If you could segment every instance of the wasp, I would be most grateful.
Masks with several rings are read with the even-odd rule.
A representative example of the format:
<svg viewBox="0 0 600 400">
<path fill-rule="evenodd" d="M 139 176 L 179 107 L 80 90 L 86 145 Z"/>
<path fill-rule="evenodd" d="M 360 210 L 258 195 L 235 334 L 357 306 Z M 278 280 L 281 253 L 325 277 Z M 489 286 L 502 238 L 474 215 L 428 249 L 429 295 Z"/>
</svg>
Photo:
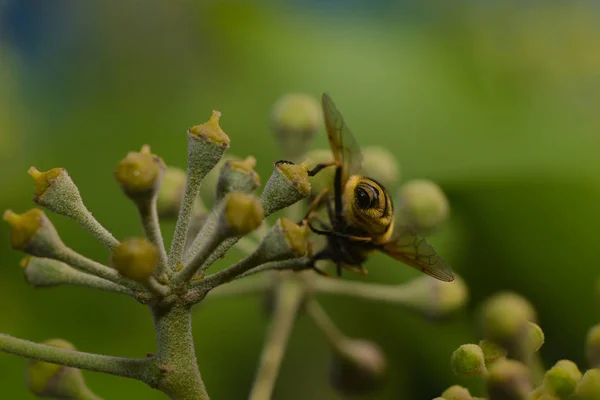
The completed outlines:
<svg viewBox="0 0 600 400">
<path fill-rule="evenodd" d="M 439 280 L 449 282 L 455 280 L 450 268 L 421 235 L 409 226 L 401 226 L 394 221 L 394 207 L 391 197 L 382 184 L 363 174 L 361 152 L 350 130 L 329 96 L 325 93 L 322 97 L 322 106 L 328 139 L 333 155 L 332 162 L 318 164 L 308 172 L 308 176 L 313 176 L 323 169 L 329 167 L 335 167 L 333 187 L 333 197 L 328 189 L 324 189 L 312 202 L 302 223 L 306 223 L 314 233 L 326 236 L 327 245 L 311 257 L 309 267 L 324 275 L 328 275 L 315 266 L 318 260 L 331 260 L 337 267 L 337 275 L 341 276 L 342 268 L 363 274 L 367 272 L 363 265 L 371 252 L 380 251 L 405 264 L 415 268 Z M 328 221 L 322 219 L 316 211 L 324 205 L 327 211 Z"/>
</svg>

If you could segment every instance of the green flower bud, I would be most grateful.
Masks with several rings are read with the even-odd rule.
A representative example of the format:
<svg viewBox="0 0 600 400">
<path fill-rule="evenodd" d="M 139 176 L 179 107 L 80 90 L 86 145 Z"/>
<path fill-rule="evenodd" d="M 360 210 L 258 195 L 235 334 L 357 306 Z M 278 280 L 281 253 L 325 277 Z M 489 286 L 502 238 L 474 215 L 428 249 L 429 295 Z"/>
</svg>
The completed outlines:
<svg viewBox="0 0 600 400">
<path fill-rule="evenodd" d="M 80 370 L 73 368 L 37 360 L 29 360 L 27 367 L 27 372 L 26 376 L 28 389 L 35 395 L 39 397 L 46 397 L 62 399 L 101 399 L 92 393 L 86 385 Z M 75 347 L 70 343 L 61 339 L 52 339 L 42 343 L 51 346 L 75 351 Z"/>
<path fill-rule="evenodd" d="M 527 323 L 536 318 L 534 309 L 526 299 L 514 293 L 507 292 L 494 295 L 486 300 L 481 308 L 480 319 L 481 327 L 484 338 L 488 339 L 508 349 L 509 353 L 520 357 L 535 352 L 532 348 L 532 340 L 537 336 L 533 333 L 531 325 Z"/>
<path fill-rule="evenodd" d="M 374 146 L 370 146 L 363 149 L 362 153 L 363 157 L 363 167 L 366 172 L 367 176 L 371 177 L 379 182 L 387 188 L 391 188 L 398 183 L 400 176 L 400 170 L 399 165 L 395 157 L 387 148 Z"/>
<path fill-rule="evenodd" d="M 403 223 L 409 226 L 413 226 L 418 230 L 423 231 L 432 230 L 438 226 L 448 218 L 450 211 L 449 203 L 441 188 L 433 182 L 425 179 L 407 181 L 399 188 L 397 211 Z"/>
<path fill-rule="evenodd" d="M 224 196 L 228 193 L 235 191 L 250 193 L 256 189 L 260 184 L 260 180 L 259 176 L 253 169 L 256 164 L 255 158 L 251 156 L 242 161 L 226 161 L 220 171 L 219 179 L 217 185 L 217 201 L 221 201 Z"/>
<path fill-rule="evenodd" d="M 464 282 L 459 276 L 455 275 L 455 280 L 451 282 L 443 282 L 424 275 L 411 281 L 410 283 L 403 285 L 403 290 L 402 297 L 410 300 L 408 305 L 415 310 L 421 312 L 427 317 L 435 319 L 444 317 L 464 306 L 468 300 L 468 289 Z"/>
<path fill-rule="evenodd" d="M 46 216 L 44 212 L 38 209 L 32 209 L 22 214 L 17 214 L 10 210 L 6 210 L 3 216 L 4 220 L 8 222 L 11 227 L 11 244 L 14 249 L 23 251 L 34 256 L 53 258 L 66 247 L 58 235 L 52 223 Z"/>
<path fill-rule="evenodd" d="M 482 350 L 484 355 L 485 363 L 488 367 L 495 362 L 502 359 L 506 358 L 507 350 L 495 343 L 489 340 L 483 340 L 479 341 L 479 346 Z"/>
<path fill-rule="evenodd" d="M 458 385 L 454 385 L 449 388 L 443 392 L 441 398 L 447 400 L 471 400 L 472 397 L 468 389 Z"/>
<path fill-rule="evenodd" d="M 294 164 L 282 162 L 277 162 L 274 171 L 265 186 L 261 198 L 266 216 L 291 205 L 308 196 L 311 192 L 311 188 L 306 167 L 302 164 Z"/>
<path fill-rule="evenodd" d="M 274 104 L 271 116 L 271 127 L 274 132 L 285 157 L 295 161 L 304 154 L 308 148 L 312 139 L 322 124 L 322 115 L 319 103 L 310 95 L 298 93 L 291 93 L 283 96 Z"/>
<path fill-rule="evenodd" d="M 153 274 L 157 266 L 159 258 L 158 251 L 155 246 L 146 240 L 134 238 L 126 240 L 112 250 L 111 257 L 111 265 L 122 275 L 139 282 L 146 282 Z"/>
<path fill-rule="evenodd" d="M 227 228 L 233 233 L 227 236 L 242 236 L 254 230 L 261 224 L 264 217 L 263 207 L 259 199 L 255 196 L 240 192 L 232 192 L 227 195 L 223 201 L 224 206 L 223 215 Z"/>
<path fill-rule="evenodd" d="M 334 354 L 333 360 L 330 371 L 330 381 L 333 387 L 342 393 L 349 395 L 352 394 L 363 394 L 377 389 L 384 379 L 387 365 L 384 354 L 381 350 L 375 343 L 364 340 L 346 339 L 339 347 Z"/>
<path fill-rule="evenodd" d="M 550 394 L 562 399 L 567 399 L 573 394 L 578 383 L 582 377 L 582 375 L 576 364 L 569 360 L 559 360 L 552 368 L 546 372 L 543 383 L 544 389 Z"/>
<path fill-rule="evenodd" d="M 575 395 L 577 400 L 596 400 L 600 399 L 600 369 L 591 369 L 586 371 L 577 385 L 575 391 Z"/>
<path fill-rule="evenodd" d="M 39 205 L 58 214 L 66 216 L 74 220 L 80 224 L 91 233 L 107 247 L 111 248 L 119 243 L 103 226 L 98 223 L 84 204 L 78 189 L 65 169 L 61 168 L 55 168 L 45 172 L 41 172 L 34 167 L 31 167 L 28 172 L 34 179 L 35 186 L 33 199 Z"/>
<path fill-rule="evenodd" d="M 487 389 L 490 400 L 527 400 L 530 392 L 532 391 L 532 385 L 530 379 L 530 373 L 526 366 L 517 361 L 511 360 L 499 360 L 490 367 L 487 383 Z"/>
<path fill-rule="evenodd" d="M 140 152 L 129 152 L 125 158 L 120 162 L 115 170 L 115 177 L 126 195 L 135 202 L 140 201 L 147 201 L 153 198 L 157 195 L 166 167 L 163 160 L 156 155 L 152 154 L 148 145 L 144 145 Z"/>
<path fill-rule="evenodd" d="M 593 367 L 600 366 L 600 323 L 591 328 L 588 332 L 586 340 L 586 354 L 589 364 Z"/>
<path fill-rule="evenodd" d="M 484 354 L 482 350 L 478 345 L 472 344 L 466 344 L 461 346 L 453 352 L 451 359 L 451 366 L 455 375 L 462 378 L 477 376 L 485 376 L 487 373 L 485 362 Z"/>
</svg>

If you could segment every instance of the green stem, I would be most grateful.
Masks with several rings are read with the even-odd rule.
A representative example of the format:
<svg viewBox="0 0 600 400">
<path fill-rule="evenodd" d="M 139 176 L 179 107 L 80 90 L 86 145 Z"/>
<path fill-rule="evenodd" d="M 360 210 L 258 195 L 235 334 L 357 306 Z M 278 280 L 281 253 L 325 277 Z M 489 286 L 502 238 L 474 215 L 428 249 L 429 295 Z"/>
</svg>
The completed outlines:
<svg viewBox="0 0 600 400">
<path fill-rule="evenodd" d="M 122 358 L 88 353 L 60 348 L 50 346 L 16 338 L 5 334 L 0 334 L 0 351 L 24 357 L 91 371 L 99 372 L 141 380 L 154 387 L 156 384 L 160 373 L 152 358 L 144 359 L 138 359 Z"/>
<path fill-rule="evenodd" d="M 149 241 L 154 244 L 159 252 L 159 262 L 154 276 L 160 276 L 166 272 L 167 260 L 167 256 L 162 235 L 160 228 L 159 219 L 157 209 L 157 196 L 154 196 L 150 201 L 138 204 L 138 209 L 145 234 Z"/>
<path fill-rule="evenodd" d="M 270 400 L 272 394 L 286 347 L 296 319 L 298 310 L 304 294 L 302 287 L 294 280 L 290 279 L 286 279 L 281 282 L 278 288 L 275 308 L 261 357 L 260 363 L 252 390 L 248 400 Z"/>
<path fill-rule="evenodd" d="M 196 358 L 192 332 L 190 307 L 176 305 L 170 309 L 153 308 L 153 313 L 157 335 L 158 349 L 156 357 L 162 372 L 162 376 L 158 383 L 158 389 L 164 392 L 173 400 L 208 400 L 209 397 L 201 377 Z"/>
</svg>

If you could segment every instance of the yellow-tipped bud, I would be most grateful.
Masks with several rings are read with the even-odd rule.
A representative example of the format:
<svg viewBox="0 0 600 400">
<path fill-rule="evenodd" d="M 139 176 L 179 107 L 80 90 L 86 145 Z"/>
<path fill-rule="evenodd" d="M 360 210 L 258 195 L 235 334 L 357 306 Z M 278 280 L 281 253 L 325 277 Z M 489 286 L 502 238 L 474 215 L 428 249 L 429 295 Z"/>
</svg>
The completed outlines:
<svg viewBox="0 0 600 400">
<path fill-rule="evenodd" d="M 266 217 L 274 212 L 287 207 L 308 196 L 311 192 L 311 188 L 306 167 L 305 165 L 280 162 L 275 164 L 275 168 L 273 173 L 266 184 L 261 197 Z"/>
<path fill-rule="evenodd" d="M 468 389 L 458 385 L 454 385 L 447 389 L 443 392 L 441 398 L 447 400 L 471 400 L 472 398 L 470 393 Z"/>
<path fill-rule="evenodd" d="M 224 216 L 227 227 L 233 231 L 236 236 L 242 236 L 254 230 L 261 224 L 264 217 L 263 208 L 259 199 L 255 196 L 240 192 L 231 192 L 224 198 Z"/>
<path fill-rule="evenodd" d="M 397 161 L 395 157 L 387 148 L 375 146 L 365 147 L 362 152 L 363 158 L 363 167 L 369 177 L 373 178 L 389 189 L 396 185 L 400 178 L 400 169 Z"/>
<path fill-rule="evenodd" d="M 98 398 L 89 389 L 86 385 L 80 370 L 73 368 L 37 360 L 30 360 L 27 366 L 27 371 L 26 375 L 28 389 L 35 395 L 39 397 L 45 397 L 65 399 L 81 399 L 79 398 L 94 399 Z M 52 339 L 42 343 L 49 346 L 71 350 L 75 350 L 75 347 L 70 343 L 61 339 Z"/>
<path fill-rule="evenodd" d="M 530 379 L 530 373 L 526 366 L 519 362 L 512 360 L 500 360 L 493 364 L 489 369 L 489 373 L 487 383 L 489 400 L 527 400 L 529 395 L 532 390 L 532 385 Z"/>
<path fill-rule="evenodd" d="M 600 367 L 600 323 L 591 328 L 588 332 L 586 340 L 586 354 L 589 364 L 593 367 Z"/>
<path fill-rule="evenodd" d="M 23 251 L 32 255 L 44 257 L 51 257 L 64 248 L 64 244 L 60 239 L 54 227 L 43 211 L 38 209 L 32 209 L 22 214 L 17 214 L 10 210 L 6 210 L 3 215 L 4 220 L 11 226 L 11 244 L 14 249 Z"/>
<path fill-rule="evenodd" d="M 414 227 L 419 230 L 427 231 L 437 227 L 448 218 L 450 211 L 449 203 L 444 193 L 440 187 L 432 181 L 423 179 L 416 179 L 404 183 L 399 190 L 398 211 L 403 223 Z"/>
<path fill-rule="evenodd" d="M 466 344 L 461 346 L 453 352 L 451 359 L 451 366 L 454 374 L 460 377 L 464 377 L 483 376 L 487 374 L 487 370 L 486 368 L 484 354 L 481 348 L 475 344 Z"/>
<path fill-rule="evenodd" d="M 166 166 L 161 158 L 151 153 L 149 146 L 145 145 L 140 152 L 129 152 L 125 158 L 120 162 L 115 170 L 115 177 L 118 182 L 127 196 L 135 200 L 142 198 L 152 198 L 157 192 L 161 182 Z"/>
<path fill-rule="evenodd" d="M 569 397 L 573 394 L 578 383 L 582 377 L 582 375 L 576 364 L 569 360 L 559 360 L 552 368 L 546 372 L 543 383 L 544 389 L 550 394 L 556 396 L 561 399 L 565 399 Z"/>
<path fill-rule="evenodd" d="M 197 138 L 201 138 L 226 148 L 229 147 L 230 141 L 229 137 L 221 128 L 219 123 L 221 115 L 219 111 L 214 110 L 209 120 L 205 123 L 191 127 L 188 131 L 189 134 Z"/>
<path fill-rule="evenodd" d="M 271 116 L 271 127 L 274 132 L 285 157 L 294 160 L 303 155 L 309 146 L 312 139 L 322 123 L 322 116 L 320 106 L 316 99 L 309 95 L 298 93 L 291 93 L 283 96 L 274 104 Z"/>
<path fill-rule="evenodd" d="M 125 240 L 113 249 L 111 255 L 111 265 L 124 276 L 139 282 L 145 282 L 151 277 L 156 269 L 159 259 L 158 251 L 154 245 L 146 240 L 134 238 L 134 239 Z"/>
<path fill-rule="evenodd" d="M 586 371 L 577 385 L 575 391 L 575 395 L 577 400 L 596 400 L 600 399 L 600 369 L 591 369 Z"/>
<path fill-rule="evenodd" d="M 374 390 L 381 384 L 385 376 L 387 365 L 385 357 L 379 346 L 372 342 L 364 340 L 346 339 L 336 350 L 330 372 L 330 380 L 334 388 L 345 394 L 353 394 L 366 393 Z"/>
</svg>

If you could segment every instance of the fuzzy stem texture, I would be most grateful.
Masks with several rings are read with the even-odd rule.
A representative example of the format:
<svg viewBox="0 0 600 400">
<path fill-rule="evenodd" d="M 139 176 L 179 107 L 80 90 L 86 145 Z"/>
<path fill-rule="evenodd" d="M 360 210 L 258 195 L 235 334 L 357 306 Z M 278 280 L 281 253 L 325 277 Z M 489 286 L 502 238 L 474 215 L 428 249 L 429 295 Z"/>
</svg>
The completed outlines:
<svg viewBox="0 0 600 400">
<path fill-rule="evenodd" d="M 140 359 L 122 358 L 88 353 L 40 344 L 17 338 L 4 334 L 0 334 L 0 351 L 28 358 L 40 360 L 52 363 L 86 370 L 106 373 L 140 380 L 148 384 L 153 387 L 156 386 L 159 375 L 159 370 L 152 358 Z"/>
<path fill-rule="evenodd" d="M 171 308 L 153 308 L 153 313 L 157 335 L 158 351 L 156 356 L 162 375 L 158 383 L 158 389 L 164 392 L 173 400 L 209 400 L 208 395 L 200 374 L 195 353 L 191 322 L 191 311 L 189 306 L 176 305 Z"/>
</svg>

